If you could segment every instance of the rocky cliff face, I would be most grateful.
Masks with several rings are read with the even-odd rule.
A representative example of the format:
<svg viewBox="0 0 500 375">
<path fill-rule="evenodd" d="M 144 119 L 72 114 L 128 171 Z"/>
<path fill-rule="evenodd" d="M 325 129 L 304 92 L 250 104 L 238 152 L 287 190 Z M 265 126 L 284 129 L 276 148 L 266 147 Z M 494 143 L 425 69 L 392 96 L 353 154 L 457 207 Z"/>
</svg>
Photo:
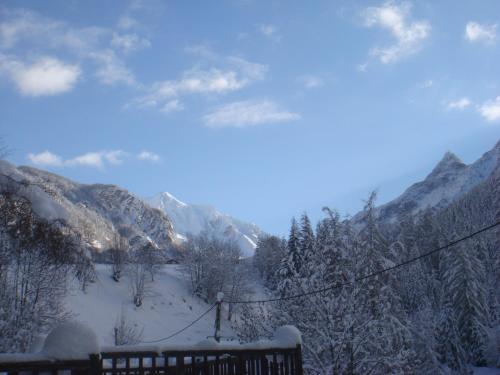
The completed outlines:
<svg viewBox="0 0 500 375">
<path fill-rule="evenodd" d="M 4 161 L 0 161 L 0 186 L 6 186 L 29 199 L 40 216 L 49 219 L 61 219 L 76 232 L 80 234 L 85 242 L 98 251 L 105 250 L 113 245 L 119 235 L 126 238 L 132 247 L 140 246 L 149 242 L 159 249 L 169 249 L 173 241 L 173 231 L 171 222 L 165 214 L 158 210 L 151 207 L 126 190 L 113 185 L 103 185 L 99 184 L 89 185 L 80 184 L 52 173 L 29 167 L 16 167 Z"/>
</svg>

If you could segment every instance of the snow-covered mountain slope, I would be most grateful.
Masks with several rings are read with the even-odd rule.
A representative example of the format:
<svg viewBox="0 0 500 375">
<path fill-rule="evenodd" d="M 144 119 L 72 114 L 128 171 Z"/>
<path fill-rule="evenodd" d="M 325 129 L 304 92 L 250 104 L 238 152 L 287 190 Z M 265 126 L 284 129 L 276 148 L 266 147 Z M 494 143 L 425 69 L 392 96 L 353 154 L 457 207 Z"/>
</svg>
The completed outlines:
<svg viewBox="0 0 500 375">
<path fill-rule="evenodd" d="M 500 140 L 494 147 L 474 163 L 467 165 L 451 152 L 447 152 L 442 159 L 425 179 L 410 186 L 405 192 L 395 199 L 378 207 L 377 211 L 381 224 L 387 224 L 394 223 L 400 215 L 407 214 L 413 215 L 427 208 L 441 208 L 451 203 L 473 188 L 487 179 L 498 167 L 500 163 Z M 358 214 L 353 217 L 354 224 L 362 224 L 362 215 Z"/>
<path fill-rule="evenodd" d="M 66 300 L 66 309 L 72 313 L 72 319 L 85 323 L 91 327 L 97 334 L 101 345 L 113 345 L 113 328 L 123 310 L 130 325 L 136 324 L 137 331 L 143 330 L 142 341 L 150 341 L 168 336 L 186 326 L 206 311 L 211 306 L 192 294 L 188 288 L 188 282 L 179 270 L 179 266 L 171 265 L 165 265 L 155 277 L 155 281 L 148 285 L 148 292 L 141 308 L 136 308 L 132 301 L 129 284 L 125 278 L 118 283 L 111 278 L 111 272 L 108 265 L 96 264 L 97 281 L 89 286 L 85 294 L 75 284 Z M 215 308 L 194 325 L 171 340 L 162 342 L 162 344 L 194 344 L 214 334 Z M 226 319 L 222 319 L 222 336 L 231 337 L 235 336 Z M 223 318 L 227 313 L 223 311 Z"/>
<path fill-rule="evenodd" d="M 201 205 L 187 204 L 179 200 L 166 191 L 146 200 L 150 205 L 161 210 L 169 217 L 172 222 L 174 231 L 181 240 L 188 234 L 198 235 L 202 230 L 206 230 L 211 234 L 220 239 L 235 241 L 240 247 L 244 256 L 252 256 L 254 252 L 259 236 L 262 232 L 256 225 L 239 220 L 218 211 L 213 207 L 206 205 Z"/>
<path fill-rule="evenodd" d="M 149 242 L 161 249 L 169 249 L 173 241 L 173 233 L 171 223 L 164 213 L 151 207 L 130 193 L 126 190 L 113 185 L 104 185 L 98 184 L 90 185 L 80 184 L 52 173 L 29 167 L 16 167 L 4 161 L 0 161 L 0 186 L 11 190 L 29 199 L 41 217 L 52 219 L 62 219 L 74 231 L 80 234 L 84 241 L 98 251 L 106 249 L 113 245 L 119 235 L 128 239 L 129 243 L 133 247 Z"/>
</svg>

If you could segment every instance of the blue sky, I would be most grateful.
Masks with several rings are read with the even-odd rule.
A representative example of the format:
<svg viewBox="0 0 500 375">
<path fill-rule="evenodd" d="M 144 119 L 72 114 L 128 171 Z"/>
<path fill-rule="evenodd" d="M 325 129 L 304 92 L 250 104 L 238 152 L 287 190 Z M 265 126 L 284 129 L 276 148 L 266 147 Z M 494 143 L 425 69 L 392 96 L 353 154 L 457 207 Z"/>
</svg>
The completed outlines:
<svg viewBox="0 0 500 375">
<path fill-rule="evenodd" d="M 469 1 L 241 1 L 194 2 L 186 1 L 15 1 L 0 2 L 0 132 L 11 152 L 8 158 L 12 163 L 33 165 L 85 183 L 97 182 L 119 184 L 139 196 L 147 197 L 164 190 L 189 203 L 208 203 L 239 218 L 257 223 L 266 231 L 285 235 L 291 217 L 306 211 L 315 219 L 321 217 L 321 207 L 327 205 L 352 214 L 361 209 L 363 199 L 372 189 L 379 188 L 381 203 L 395 197 L 412 183 L 423 178 L 449 149 L 469 164 L 494 145 L 500 136 L 500 4 L 497 0 Z"/>
</svg>

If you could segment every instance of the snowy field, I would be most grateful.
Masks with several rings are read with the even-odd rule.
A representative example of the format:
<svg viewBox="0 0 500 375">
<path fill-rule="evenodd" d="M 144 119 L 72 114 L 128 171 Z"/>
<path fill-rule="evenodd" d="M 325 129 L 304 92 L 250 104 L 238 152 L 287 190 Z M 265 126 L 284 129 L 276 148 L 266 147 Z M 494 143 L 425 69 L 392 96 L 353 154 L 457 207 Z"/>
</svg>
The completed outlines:
<svg viewBox="0 0 500 375">
<path fill-rule="evenodd" d="M 191 294 L 188 282 L 179 270 L 179 265 L 168 265 L 163 267 L 155 277 L 155 281 L 149 284 L 149 290 L 142 306 L 137 309 L 133 303 L 130 291 L 130 284 L 125 276 L 118 284 L 110 276 L 110 270 L 108 265 L 98 264 L 96 268 L 98 280 L 89 286 L 87 292 L 83 293 L 76 285 L 71 291 L 66 301 L 68 310 L 72 312 L 74 320 L 85 323 L 91 327 L 97 334 L 101 345 L 113 345 L 113 328 L 123 308 L 129 321 L 135 323 L 140 330 L 144 328 L 142 340 L 147 341 L 165 337 L 186 326 L 207 310 L 211 306 Z M 193 326 L 176 337 L 161 343 L 168 344 L 192 344 L 201 341 L 214 334 L 215 308 Z M 222 336 L 236 337 L 226 320 L 227 314 L 223 311 L 222 328 Z"/>
</svg>

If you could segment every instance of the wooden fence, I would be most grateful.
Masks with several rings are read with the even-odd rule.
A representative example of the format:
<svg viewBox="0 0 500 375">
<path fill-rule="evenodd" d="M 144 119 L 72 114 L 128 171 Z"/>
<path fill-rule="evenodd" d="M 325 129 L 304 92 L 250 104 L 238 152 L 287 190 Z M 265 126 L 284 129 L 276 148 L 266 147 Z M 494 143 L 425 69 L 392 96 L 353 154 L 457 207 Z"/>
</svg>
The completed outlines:
<svg viewBox="0 0 500 375">
<path fill-rule="evenodd" d="M 0 374 L 15 375 L 146 375 L 303 375 L 301 349 L 299 344 L 295 348 L 255 349 L 205 350 L 197 349 L 177 351 L 173 350 L 158 353 L 153 351 L 105 351 L 99 354 L 91 355 L 88 360 L 61 361 L 57 360 L 30 360 L 28 356 L 2 363 L 0 358 Z"/>
</svg>

